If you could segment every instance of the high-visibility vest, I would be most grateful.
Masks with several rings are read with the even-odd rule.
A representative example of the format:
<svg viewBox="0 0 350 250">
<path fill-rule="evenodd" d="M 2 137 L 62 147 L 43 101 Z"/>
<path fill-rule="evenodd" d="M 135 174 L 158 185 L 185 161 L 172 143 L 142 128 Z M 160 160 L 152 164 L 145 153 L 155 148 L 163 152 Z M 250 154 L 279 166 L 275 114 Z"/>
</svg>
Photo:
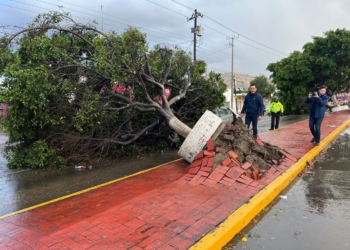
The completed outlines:
<svg viewBox="0 0 350 250">
<path fill-rule="evenodd" d="M 282 104 L 279 102 L 273 102 L 269 105 L 268 112 L 269 113 L 275 113 L 279 112 L 283 113 L 284 112 L 284 108 Z"/>
</svg>

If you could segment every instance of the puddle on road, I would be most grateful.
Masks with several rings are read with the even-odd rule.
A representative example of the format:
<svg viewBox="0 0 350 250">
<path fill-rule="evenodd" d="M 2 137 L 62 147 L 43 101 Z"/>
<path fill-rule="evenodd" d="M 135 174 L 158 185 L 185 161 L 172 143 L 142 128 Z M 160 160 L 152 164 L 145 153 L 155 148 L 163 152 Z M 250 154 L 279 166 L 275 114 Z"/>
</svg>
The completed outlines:
<svg viewBox="0 0 350 250">
<path fill-rule="evenodd" d="M 277 249 L 289 250 L 300 249 L 334 249 L 341 250 L 350 249 L 350 156 L 349 152 L 350 146 L 350 129 L 348 128 L 326 149 L 316 159 L 313 170 L 294 180 L 288 188 L 284 190 L 281 194 L 284 198 L 277 198 L 252 221 L 240 234 L 235 237 L 223 248 L 224 250 L 235 249 L 268 249 L 272 250 Z M 242 242 L 244 236 L 248 241 Z"/>
</svg>

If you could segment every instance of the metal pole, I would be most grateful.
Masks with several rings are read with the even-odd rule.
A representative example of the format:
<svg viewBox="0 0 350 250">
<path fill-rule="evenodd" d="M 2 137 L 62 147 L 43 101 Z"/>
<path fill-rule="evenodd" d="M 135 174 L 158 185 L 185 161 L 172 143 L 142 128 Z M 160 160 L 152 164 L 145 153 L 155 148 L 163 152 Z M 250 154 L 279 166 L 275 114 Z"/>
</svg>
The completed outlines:
<svg viewBox="0 0 350 250">
<path fill-rule="evenodd" d="M 232 36 L 231 40 L 232 40 L 231 44 L 232 48 L 232 52 L 231 65 L 231 84 L 230 82 L 231 88 L 231 106 L 232 110 L 234 108 L 233 103 L 233 93 L 235 93 L 233 83 L 234 66 L 233 59 L 234 61 L 234 54 L 233 39 L 234 39 Z"/>
<path fill-rule="evenodd" d="M 238 104 L 236 94 L 236 81 L 234 78 L 234 89 L 235 99 L 236 111 L 238 114 Z"/>
<path fill-rule="evenodd" d="M 233 37 L 229 38 L 230 39 L 233 41 L 229 44 L 232 46 L 232 50 L 231 67 L 231 106 L 233 110 L 233 93 L 235 97 L 235 107 L 237 114 L 238 112 L 238 108 L 237 104 L 238 104 L 237 100 L 236 91 L 236 86 L 234 72 L 234 39 L 237 38 L 238 36 L 235 37 L 233 34 Z"/>
<path fill-rule="evenodd" d="M 197 20 L 198 16 L 203 17 L 203 16 L 199 11 L 198 13 L 196 8 L 195 11 L 192 15 L 191 18 L 188 19 L 188 21 L 194 19 L 194 27 L 192 31 L 190 31 L 194 33 L 194 41 L 193 56 L 193 60 L 195 63 L 196 59 L 196 44 L 197 28 Z"/>
<path fill-rule="evenodd" d="M 196 60 L 196 39 L 197 31 L 196 33 L 197 23 L 197 9 L 195 9 L 194 20 L 194 63 Z"/>
</svg>

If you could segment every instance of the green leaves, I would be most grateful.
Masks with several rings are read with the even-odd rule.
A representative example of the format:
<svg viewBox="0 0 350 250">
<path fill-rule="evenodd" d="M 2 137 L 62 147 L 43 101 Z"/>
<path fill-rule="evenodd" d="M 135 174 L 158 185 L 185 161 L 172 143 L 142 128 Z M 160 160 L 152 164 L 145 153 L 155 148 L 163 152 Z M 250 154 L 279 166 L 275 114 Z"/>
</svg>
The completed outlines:
<svg viewBox="0 0 350 250">
<path fill-rule="evenodd" d="M 250 82 L 250 84 L 255 84 L 257 87 L 259 93 L 265 98 L 266 98 L 270 99 L 272 94 L 274 93 L 276 89 L 274 85 L 268 81 L 267 77 L 263 75 L 260 75 Z"/>
<path fill-rule="evenodd" d="M 97 30 L 94 24 L 83 25 L 72 21 L 71 17 L 66 13 L 57 13 L 53 12 L 40 15 L 20 34 L 12 40 L 7 37 L 0 38 L 0 44 L 4 46 L 0 53 L 0 74 L 4 76 L 4 87 L 0 92 L 0 101 L 9 105 L 9 115 L 4 122 L 4 126 L 9 135 L 8 155 L 11 167 L 42 167 L 62 164 L 64 159 L 76 160 L 81 158 L 108 157 L 122 151 L 123 156 L 130 154 L 143 147 L 164 147 L 164 140 L 175 135 L 165 120 L 174 115 L 184 122 L 193 125 L 207 108 L 211 110 L 223 105 L 225 86 L 219 74 L 211 72 L 207 78 L 203 76 L 206 70 L 205 61 L 198 61 L 193 65 L 191 56 L 179 48 L 165 48 L 157 45 L 153 50 L 148 50 L 146 36 L 136 29 L 130 29 L 120 34 L 112 31 L 104 33 Z M 168 100 L 176 96 L 181 96 L 170 108 L 164 98 L 164 89 L 172 92 Z M 115 85 L 128 92 L 116 91 Z M 189 79 L 192 84 L 189 88 Z M 188 95 L 183 96 L 186 90 Z"/>
<path fill-rule="evenodd" d="M 325 35 L 321 37 L 313 37 L 313 42 L 306 43 L 303 47 L 303 52 L 295 51 L 288 57 L 278 62 L 270 64 L 267 69 L 272 72 L 271 78 L 281 92 L 281 100 L 284 104 L 288 113 L 298 113 L 305 112 L 306 108 L 303 102 L 308 92 L 313 91 L 319 86 L 324 85 L 328 87 L 327 93 L 330 95 L 339 92 L 348 92 L 350 88 L 350 83 L 349 79 L 350 75 L 350 31 L 343 29 L 339 29 L 325 32 Z"/>
</svg>

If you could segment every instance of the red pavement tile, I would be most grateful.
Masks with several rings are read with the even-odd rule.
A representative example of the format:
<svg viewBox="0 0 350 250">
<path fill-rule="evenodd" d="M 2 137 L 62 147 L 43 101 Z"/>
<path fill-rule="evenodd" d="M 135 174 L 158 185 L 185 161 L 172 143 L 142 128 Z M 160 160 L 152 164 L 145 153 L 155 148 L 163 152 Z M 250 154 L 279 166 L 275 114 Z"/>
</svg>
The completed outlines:
<svg viewBox="0 0 350 250">
<path fill-rule="evenodd" d="M 258 139 L 256 140 L 256 141 L 260 146 L 264 146 L 263 140 L 262 142 L 260 139 Z"/>
<path fill-rule="evenodd" d="M 221 180 L 223 178 L 224 174 L 219 171 L 221 170 L 216 169 L 209 175 L 208 179 L 213 180 L 217 182 Z"/>
<path fill-rule="evenodd" d="M 190 167 L 196 167 L 201 166 L 203 159 L 204 158 L 199 158 L 201 159 L 196 160 L 191 163 Z"/>
<path fill-rule="evenodd" d="M 189 166 L 185 161 L 169 164 L 134 177 L 46 206 L 0 220 L 0 249 L 151 249 L 187 249 L 212 229 L 232 212 L 246 202 L 260 190 L 272 181 L 314 146 L 309 141 L 311 136 L 308 127 L 308 121 L 304 121 L 274 131 L 273 135 L 269 132 L 258 136 L 264 141 L 283 148 L 285 157 L 279 166 L 270 170 L 256 181 L 244 175 L 245 170 L 240 167 L 230 167 L 219 165 L 212 173 L 205 168 L 198 170 L 204 159 L 196 160 Z M 349 114 L 344 112 L 326 116 L 322 124 L 322 139 L 331 133 L 335 128 L 326 125 L 332 124 L 338 126 L 350 118 Z M 211 175 L 207 176 L 196 175 L 200 171 Z M 205 164 L 211 167 L 210 157 Z M 203 158 L 205 152 L 201 152 L 198 157 Z M 229 159 L 228 165 L 237 163 Z M 186 174 L 192 170 L 194 174 Z"/>
<path fill-rule="evenodd" d="M 205 167 L 201 167 L 200 170 L 205 172 L 210 173 L 212 171 L 212 167 L 207 166 Z M 214 158 L 210 158 L 208 159 L 212 159 Z"/>
<path fill-rule="evenodd" d="M 202 168 L 203 166 L 207 166 L 207 164 L 209 159 L 210 158 L 206 157 L 204 158 L 203 159 L 201 164 Z"/>
<path fill-rule="evenodd" d="M 190 168 L 188 172 L 189 174 L 193 174 L 193 175 L 197 174 L 200 168 L 199 165 L 198 167 L 194 167 Z"/>
<path fill-rule="evenodd" d="M 209 176 L 210 173 L 203 171 L 200 170 L 197 174 L 198 175 L 206 177 Z"/>
<path fill-rule="evenodd" d="M 234 151 L 230 150 L 229 152 L 228 150 L 228 154 L 229 154 L 231 158 L 236 159 L 239 157 Z"/>
<path fill-rule="evenodd" d="M 223 161 L 222 162 L 221 164 L 222 166 L 231 167 L 232 163 L 231 159 L 229 157 L 227 158 Z"/>
<path fill-rule="evenodd" d="M 230 168 L 232 169 L 229 169 L 225 175 L 229 177 L 230 178 L 235 179 L 239 177 L 240 173 L 238 171 L 237 172 L 235 168 Z"/>
<path fill-rule="evenodd" d="M 214 160 L 215 161 L 214 157 L 212 157 L 208 159 L 207 168 L 208 166 L 211 170 L 214 164 Z"/>
<path fill-rule="evenodd" d="M 273 175 L 277 170 L 273 167 L 272 167 L 266 172 Z"/>
<path fill-rule="evenodd" d="M 216 147 L 215 150 L 215 152 L 221 152 L 222 150 L 222 148 L 220 147 Z"/>
<path fill-rule="evenodd" d="M 215 150 L 214 149 L 213 141 L 212 140 L 208 140 L 206 144 L 207 150 L 211 151 Z"/>
<path fill-rule="evenodd" d="M 204 157 L 204 153 L 203 155 L 204 151 L 205 150 L 201 150 L 196 156 L 194 159 L 195 160 L 196 160 L 200 159 Z"/>
<path fill-rule="evenodd" d="M 246 170 L 252 166 L 252 164 L 248 162 L 244 163 L 241 167 L 242 169 Z"/>
<path fill-rule="evenodd" d="M 226 173 L 230 168 L 226 166 L 220 165 L 219 164 L 215 170 L 219 171 L 221 173 L 226 174 Z"/>
<path fill-rule="evenodd" d="M 208 150 L 204 151 L 204 155 L 210 157 L 214 157 L 215 156 L 215 152 L 213 151 L 206 151 Z"/>
</svg>

